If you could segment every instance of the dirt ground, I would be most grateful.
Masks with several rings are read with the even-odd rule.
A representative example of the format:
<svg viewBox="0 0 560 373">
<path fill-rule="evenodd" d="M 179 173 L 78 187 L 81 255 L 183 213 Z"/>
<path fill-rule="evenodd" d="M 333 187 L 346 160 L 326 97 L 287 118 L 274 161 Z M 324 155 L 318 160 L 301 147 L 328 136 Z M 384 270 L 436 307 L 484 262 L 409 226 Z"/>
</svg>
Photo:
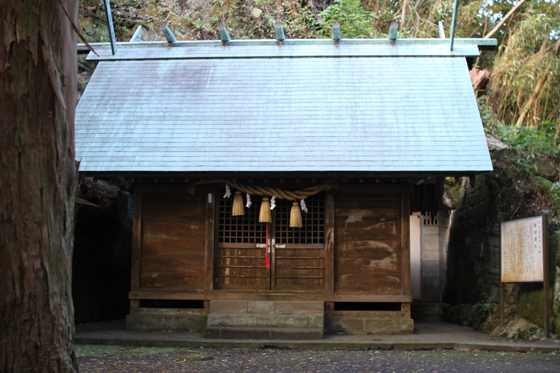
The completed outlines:
<svg viewBox="0 0 560 373">
<path fill-rule="evenodd" d="M 424 351 L 378 350 L 313 350 L 277 349 L 237 349 L 131 347 L 78 345 L 76 351 L 81 372 L 134 372 L 138 373 L 161 372 L 311 372 L 412 372 L 429 372 L 433 373 L 454 372 L 490 372 L 495 373 L 560 372 L 560 354 L 500 353 L 473 351 L 435 350 Z"/>
</svg>

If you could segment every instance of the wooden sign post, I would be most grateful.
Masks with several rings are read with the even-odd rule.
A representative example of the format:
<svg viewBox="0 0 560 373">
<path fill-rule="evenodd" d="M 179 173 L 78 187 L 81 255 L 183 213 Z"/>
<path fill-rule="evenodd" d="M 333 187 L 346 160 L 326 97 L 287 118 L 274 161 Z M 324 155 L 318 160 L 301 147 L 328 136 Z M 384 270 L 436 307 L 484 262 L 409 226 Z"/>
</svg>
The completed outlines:
<svg viewBox="0 0 560 373">
<path fill-rule="evenodd" d="M 501 223 L 501 270 L 500 293 L 500 326 L 504 327 L 504 283 L 513 282 L 543 282 L 544 298 L 544 328 L 546 338 L 549 338 L 548 270 L 547 237 L 547 225 L 545 216 L 539 216 L 530 218 L 522 219 Z"/>
</svg>

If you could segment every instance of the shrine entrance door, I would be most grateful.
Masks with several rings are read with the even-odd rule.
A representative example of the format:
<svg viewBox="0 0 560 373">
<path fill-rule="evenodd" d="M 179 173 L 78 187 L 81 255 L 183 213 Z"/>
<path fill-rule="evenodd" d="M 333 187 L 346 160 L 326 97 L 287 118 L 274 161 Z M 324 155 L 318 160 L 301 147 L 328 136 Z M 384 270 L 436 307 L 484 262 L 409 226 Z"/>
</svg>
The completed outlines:
<svg viewBox="0 0 560 373">
<path fill-rule="evenodd" d="M 268 253 L 270 268 L 265 268 L 267 225 L 258 221 L 262 196 L 251 196 L 253 204 L 250 208 L 245 208 L 245 216 L 231 217 L 233 197 L 223 198 L 224 191 L 220 192 L 216 224 L 217 237 L 216 238 L 215 289 L 237 289 L 243 291 L 275 290 L 322 291 L 325 286 L 325 251 L 324 236 L 325 214 L 324 192 L 305 199 L 308 212 L 302 212 L 302 228 L 290 228 L 289 225 L 292 202 L 276 199 L 276 208 L 272 212 L 272 223 L 268 223 Z"/>
</svg>

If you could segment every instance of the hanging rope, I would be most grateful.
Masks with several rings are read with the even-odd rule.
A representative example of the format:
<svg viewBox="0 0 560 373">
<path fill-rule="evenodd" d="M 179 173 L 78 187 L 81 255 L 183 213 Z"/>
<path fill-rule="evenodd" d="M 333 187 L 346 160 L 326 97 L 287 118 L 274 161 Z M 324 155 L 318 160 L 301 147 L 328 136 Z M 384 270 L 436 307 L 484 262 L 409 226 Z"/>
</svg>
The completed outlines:
<svg viewBox="0 0 560 373">
<path fill-rule="evenodd" d="M 268 254 L 269 250 L 269 246 L 268 229 L 268 223 L 266 223 L 266 245 L 265 252 L 266 256 L 265 261 L 265 268 L 270 268 L 270 263 Z"/>
<path fill-rule="evenodd" d="M 275 195 L 278 198 L 290 201 L 297 201 L 327 190 L 335 189 L 339 186 L 335 182 L 329 181 L 319 185 L 311 187 L 298 191 L 289 191 L 271 187 L 253 186 L 242 184 L 230 179 L 220 178 L 210 179 L 190 184 L 188 188 L 189 193 L 194 194 L 195 185 L 215 183 L 221 183 L 226 184 L 242 192 L 252 195 L 257 195 L 271 197 Z"/>
</svg>

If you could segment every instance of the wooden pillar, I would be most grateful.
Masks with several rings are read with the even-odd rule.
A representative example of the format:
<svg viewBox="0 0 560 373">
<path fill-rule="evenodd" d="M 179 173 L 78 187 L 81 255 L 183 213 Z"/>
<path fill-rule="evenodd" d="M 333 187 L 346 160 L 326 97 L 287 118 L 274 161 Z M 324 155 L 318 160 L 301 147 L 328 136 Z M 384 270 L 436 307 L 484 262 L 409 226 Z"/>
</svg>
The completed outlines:
<svg viewBox="0 0 560 373">
<path fill-rule="evenodd" d="M 215 207 L 217 203 L 216 198 L 216 192 L 214 188 L 208 190 L 206 198 L 206 224 L 205 247 L 205 268 L 204 289 L 207 291 L 213 291 L 214 266 L 214 254 L 215 232 Z"/>
<path fill-rule="evenodd" d="M 335 244 L 334 223 L 335 216 L 334 207 L 334 196 L 332 192 L 327 192 L 325 198 L 325 222 L 324 229 L 325 235 L 324 239 L 325 245 L 325 292 L 332 294 L 334 291 L 335 266 L 334 249 Z"/>
<path fill-rule="evenodd" d="M 141 253 L 142 207 L 143 194 L 137 190 L 134 192 L 133 211 L 133 229 L 132 244 L 131 267 L 131 291 L 135 291 L 139 289 L 141 284 Z M 131 300 L 131 309 L 139 307 L 139 300 Z"/>
<path fill-rule="evenodd" d="M 409 219 L 410 211 L 410 193 L 403 193 L 401 199 L 401 210 L 402 232 L 401 236 L 402 238 L 401 263 L 402 293 L 407 295 L 411 293 L 411 284 L 410 275 L 411 271 L 410 264 L 410 217 Z"/>
<path fill-rule="evenodd" d="M 549 259 L 548 254 L 548 231 L 547 216 L 545 215 L 542 219 L 542 232 L 543 264 L 543 292 L 544 300 L 543 304 L 544 312 L 544 328 L 545 338 L 550 338 L 549 315 L 549 267 L 548 263 Z"/>
</svg>

